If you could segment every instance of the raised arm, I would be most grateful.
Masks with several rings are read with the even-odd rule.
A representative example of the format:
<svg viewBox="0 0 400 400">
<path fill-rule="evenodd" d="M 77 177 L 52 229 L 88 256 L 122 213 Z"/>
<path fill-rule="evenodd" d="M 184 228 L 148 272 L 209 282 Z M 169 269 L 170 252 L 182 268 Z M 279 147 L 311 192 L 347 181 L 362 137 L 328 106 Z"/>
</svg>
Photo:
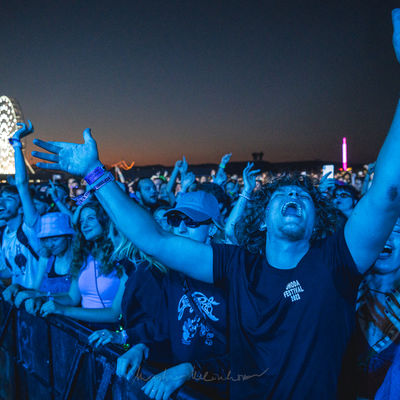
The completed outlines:
<svg viewBox="0 0 400 400">
<path fill-rule="evenodd" d="M 239 198 L 232 210 L 226 222 L 225 227 L 225 234 L 232 244 L 237 244 L 237 241 L 235 231 L 235 227 L 237 223 L 242 216 L 246 208 L 247 203 L 252 200 L 252 194 L 256 185 L 256 176 L 261 170 L 250 170 L 255 164 L 249 162 L 246 167 L 243 171 L 243 177 L 244 185 L 243 192 L 239 194 Z"/>
<path fill-rule="evenodd" d="M 212 265 L 212 251 L 211 246 L 165 232 L 158 225 L 149 213 L 139 206 L 114 182 L 109 182 L 94 192 L 120 231 L 138 248 L 170 268 L 184 273 L 196 279 L 211 283 L 213 278 Z M 76 175 L 85 176 L 100 165 L 96 143 L 88 128 L 83 133 L 85 144 L 75 144 L 60 142 L 44 142 L 35 138 L 34 143 L 51 153 L 32 152 L 34 156 L 51 162 L 49 163 L 38 163 L 39 168 L 61 170 Z"/>
<path fill-rule="evenodd" d="M 28 177 L 26 170 L 25 162 L 22 150 L 22 145 L 20 140 L 25 136 L 33 132 L 33 127 L 30 121 L 28 119 L 28 126 L 24 123 L 17 123 L 22 127 L 16 131 L 10 141 L 14 149 L 15 167 L 15 181 L 22 204 L 24 217 L 24 222 L 31 227 L 35 224 L 39 216 L 30 193 Z"/>
<path fill-rule="evenodd" d="M 224 155 L 221 159 L 218 170 L 215 177 L 213 178 L 213 182 L 221 186 L 224 185 L 227 180 L 227 176 L 225 172 L 225 168 L 229 161 L 233 153 L 229 153 Z"/>
<path fill-rule="evenodd" d="M 49 180 L 50 187 L 47 191 L 48 195 L 49 194 L 61 213 L 63 213 L 69 215 L 72 220 L 73 213 L 72 212 L 67 206 L 64 202 L 62 198 L 60 198 L 57 192 L 57 189 L 54 184 L 52 180 Z"/>
<path fill-rule="evenodd" d="M 345 236 L 348 247 L 360 272 L 365 272 L 373 263 L 383 248 L 386 241 L 391 232 L 396 221 L 400 214 L 400 103 L 398 103 L 393 121 L 385 141 L 381 149 L 376 163 L 374 179 L 370 189 L 360 201 L 355 208 L 345 227 Z M 393 38 L 393 43 L 397 58 L 400 62 L 400 9 L 395 9 L 392 13 L 394 31 Z"/>
<path fill-rule="evenodd" d="M 167 188 L 166 188 L 170 201 L 171 205 L 175 203 L 175 196 L 173 192 L 173 189 L 178 175 L 183 164 L 183 160 L 177 160 L 174 167 L 169 180 L 167 184 Z"/>
</svg>

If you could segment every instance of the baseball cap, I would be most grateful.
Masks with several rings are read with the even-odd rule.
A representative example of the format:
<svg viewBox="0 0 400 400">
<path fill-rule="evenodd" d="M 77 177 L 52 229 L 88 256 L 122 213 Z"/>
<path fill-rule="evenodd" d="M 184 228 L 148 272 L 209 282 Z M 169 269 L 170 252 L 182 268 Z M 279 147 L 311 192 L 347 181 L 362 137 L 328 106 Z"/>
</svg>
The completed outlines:
<svg viewBox="0 0 400 400">
<path fill-rule="evenodd" d="M 178 199 L 176 206 L 165 213 L 166 216 L 179 212 L 184 214 L 196 222 L 202 222 L 211 219 L 221 229 L 223 229 L 221 219 L 219 207 L 217 199 L 212 194 L 202 191 L 183 193 Z"/>
</svg>

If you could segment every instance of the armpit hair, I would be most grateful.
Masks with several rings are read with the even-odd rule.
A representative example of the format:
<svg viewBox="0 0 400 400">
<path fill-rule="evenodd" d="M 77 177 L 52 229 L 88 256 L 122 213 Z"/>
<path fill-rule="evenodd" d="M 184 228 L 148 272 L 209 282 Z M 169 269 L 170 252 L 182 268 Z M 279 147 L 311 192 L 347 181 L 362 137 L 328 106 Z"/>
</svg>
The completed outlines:
<svg viewBox="0 0 400 400">
<path fill-rule="evenodd" d="M 390 201 L 393 202 L 397 200 L 398 198 L 398 191 L 397 187 L 393 186 L 390 186 L 388 190 L 388 196 Z"/>
</svg>

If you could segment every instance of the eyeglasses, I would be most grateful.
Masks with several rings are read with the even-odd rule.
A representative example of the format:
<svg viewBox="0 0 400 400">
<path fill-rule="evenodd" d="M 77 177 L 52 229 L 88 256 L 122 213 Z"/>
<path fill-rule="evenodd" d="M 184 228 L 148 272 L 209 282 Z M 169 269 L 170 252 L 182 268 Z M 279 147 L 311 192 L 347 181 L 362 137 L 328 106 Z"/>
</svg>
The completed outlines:
<svg viewBox="0 0 400 400">
<path fill-rule="evenodd" d="M 333 198 L 348 198 L 352 197 L 351 195 L 345 192 L 341 192 L 343 193 L 338 193 L 334 194 Z"/>
<path fill-rule="evenodd" d="M 185 215 L 177 214 L 167 215 L 167 222 L 170 226 L 175 227 L 179 227 L 183 220 L 183 223 L 184 221 L 186 227 L 191 228 L 196 228 L 202 225 L 208 225 L 212 222 L 211 218 L 205 221 L 199 222 L 193 220 L 189 217 Z"/>
</svg>

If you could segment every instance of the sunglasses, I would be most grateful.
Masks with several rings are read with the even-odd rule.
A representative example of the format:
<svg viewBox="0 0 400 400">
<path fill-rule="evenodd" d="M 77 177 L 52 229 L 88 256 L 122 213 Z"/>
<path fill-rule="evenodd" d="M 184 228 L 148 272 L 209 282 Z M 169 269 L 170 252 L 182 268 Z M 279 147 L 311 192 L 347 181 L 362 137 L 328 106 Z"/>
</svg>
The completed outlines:
<svg viewBox="0 0 400 400">
<path fill-rule="evenodd" d="M 208 225 L 212 222 L 211 218 L 205 221 L 199 222 L 192 220 L 189 216 L 177 214 L 167 215 L 167 222 L 170 226 L 175 227 L 179 227 L 182 222 L 183 221 L 186 227 L 191 228 L 196 228 L 202 225 Z"/>
<path fill-rule="evenodd" d="M 343 192 L 342 193 L 336 194 L 332 197 L 337 198 L 348 198 L 353 197 L 350 194 Z"/>
</svg>

